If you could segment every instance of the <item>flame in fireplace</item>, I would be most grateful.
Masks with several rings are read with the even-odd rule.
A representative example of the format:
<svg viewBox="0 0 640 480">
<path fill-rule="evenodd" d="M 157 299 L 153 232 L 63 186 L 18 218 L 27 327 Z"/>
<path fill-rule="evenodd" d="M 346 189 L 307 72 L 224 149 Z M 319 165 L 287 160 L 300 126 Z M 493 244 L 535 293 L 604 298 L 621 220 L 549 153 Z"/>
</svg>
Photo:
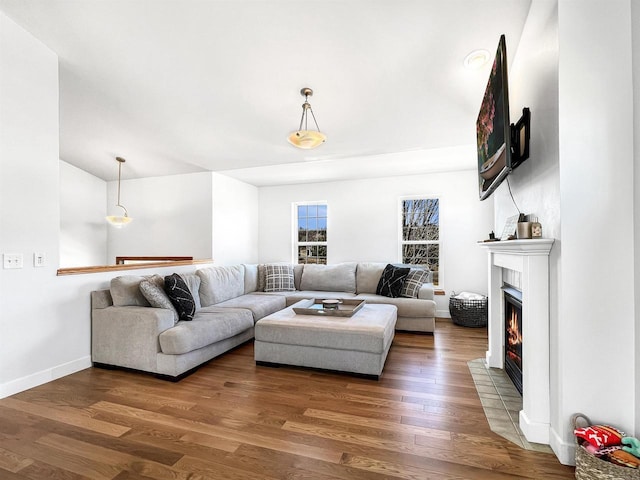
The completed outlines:
<svg viewBox="0 0 640 480">
<path fill-rule="evenodd" d="M 510 346 L 514 347 L 522 344 L 522 335 L 519 329 L 518 322 L 518 314 L 515 309 L 511 309 L 511 314 L 508 325 L 507 329 L 508 337 L 508 342 Z"/>
</svg>

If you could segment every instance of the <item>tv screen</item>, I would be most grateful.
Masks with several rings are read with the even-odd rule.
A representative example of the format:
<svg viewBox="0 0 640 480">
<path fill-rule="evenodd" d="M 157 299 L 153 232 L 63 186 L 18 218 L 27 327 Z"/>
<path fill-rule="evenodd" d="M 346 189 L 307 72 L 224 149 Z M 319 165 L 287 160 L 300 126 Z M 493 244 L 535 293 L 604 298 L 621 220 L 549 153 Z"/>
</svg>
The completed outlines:
<svg viewBox="0 0 640 480">
<path fill-rule="evenodd" d="M 491 194 L 511 171 L 513 167 L 511 161 L 510 129 L 508 91 L 507 64 L 505 36 L 501 35 L 495 58 L 476 123 L 479 191 L 480 201 L 488 198 Z"/>
</svg>

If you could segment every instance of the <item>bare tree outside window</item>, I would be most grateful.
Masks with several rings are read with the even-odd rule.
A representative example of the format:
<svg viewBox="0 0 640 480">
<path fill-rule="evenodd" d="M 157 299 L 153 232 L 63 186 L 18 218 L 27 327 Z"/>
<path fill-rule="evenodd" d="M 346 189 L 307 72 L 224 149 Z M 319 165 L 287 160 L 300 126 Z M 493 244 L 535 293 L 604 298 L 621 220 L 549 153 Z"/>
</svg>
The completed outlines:
<svg viewBox="0 0 640 480">
<path fill-rule="evenodd" d="M 402 215 L 402 230 L 401 247 L 402 263 L 411 264 L 427 265 L 433 273 L 433 285 L 439 285 L 440 269 L 440 263 L 439 259 L 440 251 L 439 208 L 439 198 L 419 198 L 417 199 L 405 199 L 401 201 Z"/>
<path fill-rule="evenodd" d="M 295 209 L 296 217 L 295 221 L 296 229 L 296 245 L 297 263 L 302 264 L 327 264 L 327 204 L 314 203 L 312 204 L 299 204 L 295 205 Z"/>
</svg>

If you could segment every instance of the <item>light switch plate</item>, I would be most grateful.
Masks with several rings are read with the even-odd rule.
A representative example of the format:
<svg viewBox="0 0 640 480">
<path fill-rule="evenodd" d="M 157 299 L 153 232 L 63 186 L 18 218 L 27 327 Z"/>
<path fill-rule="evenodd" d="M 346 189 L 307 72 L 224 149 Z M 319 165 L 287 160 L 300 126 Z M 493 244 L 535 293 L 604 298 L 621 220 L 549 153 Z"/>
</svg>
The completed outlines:
<svg viewBox="0 0 640 480">
<path fill-rule="evenodd" d="M 46 266 L 46 257 L 45 253 L 41 252 L 34 252 L 33 257 L 33 261 L 34 267 L 42 267 Z"/>
<path fill-rule="evenodd" d="M 4 269 L 19 269 L 23 268 L 23 255 L 20 253 L 16 254 L 3 254 L 3 263 Z"/>
</svg>

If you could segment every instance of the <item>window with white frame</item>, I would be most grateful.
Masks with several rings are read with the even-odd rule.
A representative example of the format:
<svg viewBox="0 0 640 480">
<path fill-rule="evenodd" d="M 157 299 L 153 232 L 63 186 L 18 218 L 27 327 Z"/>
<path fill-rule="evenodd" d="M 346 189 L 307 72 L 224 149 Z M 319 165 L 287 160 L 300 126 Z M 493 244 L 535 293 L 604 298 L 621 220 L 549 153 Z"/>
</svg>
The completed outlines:
<svg viewBox="0 0 640 480">
<path fill-rule="evenodd" d="M 298 264 L 327 264 L 327 204 L 324 202 L 310 202 L 308 203 L 298 203 L 294 205 L 295 219 L 294 223 L 295 235 L 295 249 Z"/>
<path fill-rule="evenodd" d="M 439 286 L 441 278 L 440 251 L 439 199 L 431 197 L 401 198 L 400 205 L 401 210 L 400 217 L 401 221 L 400 232 L 400 248 L 401 262 L 407 264 L 414 264 L 427 265 L 433 273 L 433 282 L 435 286 Z"/>
</svg>

